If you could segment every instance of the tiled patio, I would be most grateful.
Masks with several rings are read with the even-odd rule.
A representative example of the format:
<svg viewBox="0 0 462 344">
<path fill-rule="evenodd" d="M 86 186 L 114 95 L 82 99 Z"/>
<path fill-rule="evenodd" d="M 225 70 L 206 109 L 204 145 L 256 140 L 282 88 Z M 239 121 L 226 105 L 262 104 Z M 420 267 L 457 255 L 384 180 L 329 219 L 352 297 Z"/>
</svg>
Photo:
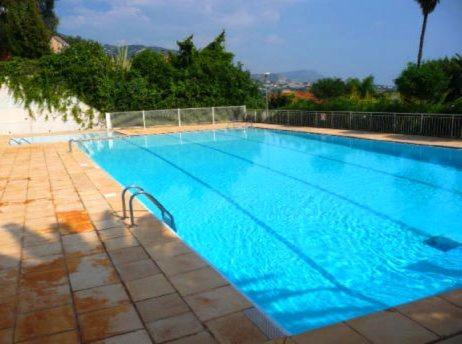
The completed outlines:
<svg viewBox="0 0 462 344">
<path fill-rule="evenodd" d="M 116 343 L 262 343 L 270 341 L 274 343 L 462 343 L 462 289 L 443 295 L 289 338 L 272 339 L 247 315 L 255 313 L 253 306 L 228 283 L 170 231 L 137 205 L 138 226 L 130 228 L 119 218 L 121 208 L 120 197 L 121 187 L 79 150 L 68 153 L 66 144 L 14 147 L 3 146 L 0 139 L 0 343 L 77 343 L 81 342 Z"/>
</svg>

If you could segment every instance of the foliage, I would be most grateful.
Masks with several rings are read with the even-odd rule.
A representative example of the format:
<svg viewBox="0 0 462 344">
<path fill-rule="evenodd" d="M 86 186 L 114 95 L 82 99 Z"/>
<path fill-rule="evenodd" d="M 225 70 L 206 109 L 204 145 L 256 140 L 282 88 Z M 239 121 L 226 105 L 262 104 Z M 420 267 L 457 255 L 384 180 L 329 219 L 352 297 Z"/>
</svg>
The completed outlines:
<svg viewBox="0 0 462 344">
<path fill-rule="evenodd" d="M 72 40 L 71 45 L 60 54 L 47 55 L 35 60 L 16 58 L 7 62 L 0 63 L 0 84 L 5 83 L 9 87 L 16 99 L 23 101 L 26 107 L 31 111 L 34 103 L 41 110 L 53 110 L 61 112 L 66 116 L 70 115 L 83 124 L 89 125 L 94 115 L 74 103 L 76 98 L 99 112 L 125 111 L 163 108 L 238 105 L 246 104 L 250 107 L 258 107 L 264 105 L 257 86 L 251 79 L 249 73 L 243 70 L 242 65 L 233 63 L 233 55 L 224 48 L 225 36 L 223 32 L 213 41 L 203 49 L 197 49 L 192 42 L 192 36 L 178 43 L 180 53 L 166 56 L 149 50 L 143 51 L 134 57 L 129 69 L 123 59 L 115 61 L 106 55 L 102 47 L 98 43 L 79 39 Z"/>
<path fill-rule="evenodd" d="M 349 95 L 354 98 L 370 98 L 376 95 L 376 91 L 374 83 L 374 77 L 371 75 L 361 80 L 354 78 L 350 78 L 346 80 L 345 87 L 345 93 Z"/>
<path fill-rule="evenodd" d="M 449 86 L 451 82 L 451 76 L 445 71 L 445 65 L 449 64 L 448 60 L 434 60 L 424 62 L 420 67 L 413 63 L 408 64 L 407 68 L 403 70 L 400 76 L 395 80 L 398 90 L 405 100 L 412 101 L 428 101 L 437 103 L 445 101 L 445 100 L 449 93 Z"/>
<path fill-rule="evenodd" d="M 6 13 L 0 16 L 0 55 L 5 56 L 9 55 L 28 58 L 37 58 L 50 53 L 50 49 L 49 45 L 51 33 L 46 26 L 40 14 L 38 5 L 36 0 L 0 0 L 0 6 L 6 7 Z"/>
<path fill-rule="evenodd" d="M 274 93 L 270 94 L 269 99 L 269 108 L 274 109 L 287 107 L 291 105 L 294 102 L 295 98 L 293 94 L 283 94 L 280 92 L 276 93 Z"/>
<path fill-rule="evenodd" d="M 128 47 L 126 46 L 122 46 L 118 48 L 117 55 L 113 57 L 113 61 L 116 66 L 121 69 L 126 71 L 130 69 L 131 67 L 131 60 L 128 55 Z"/>
<path fill-rule="evenodd" d="M 54 12 L 54 5 L 55 1 L 53 0 L 38 0 L 38 4 L 40 12 L 44 22 L 47 27 L 51 32 L 55 32 L 59 21 L 57 17 Z"/>
<path fill-rule="evenodd" d="M 339 97 L 345 94 L 346 90 L 346 86 L 344 81 L 339 78 L 324 78 L 318 80 L 314 82 L 311 88 L 311 92 L 319 99 L 329 99 Z"/>
</svg>

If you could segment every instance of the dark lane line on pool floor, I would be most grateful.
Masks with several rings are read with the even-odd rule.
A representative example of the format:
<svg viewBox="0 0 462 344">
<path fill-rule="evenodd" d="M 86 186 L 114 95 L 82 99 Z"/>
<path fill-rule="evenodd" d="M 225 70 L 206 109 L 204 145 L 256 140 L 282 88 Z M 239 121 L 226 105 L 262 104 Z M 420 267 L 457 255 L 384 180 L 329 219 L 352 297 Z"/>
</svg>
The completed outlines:
<svg viewBox="0 0 462 344">
<path fill-rule="evenodd" d="M 300 154 L 307 155 L 322 159 L 340 164 L 343 164 L 370 171 L 389 176 L 395 178 L 404 180 L 408 182 L 417 183 L 432 188 L 437 189 L 454 194 L 462 198 L 462 192 L 455 190 L 449 189 L 436 185 L 417 179 L 415 179 L 395 174 L 381 170 L 358 164 L 328 157 L 303 151 L 289 147 L 277 144 L 268 143 L 254 139 L 244 138 L 228 134 L 220 133 L 221 135 L 238 138 L 242 140 L 248 141 L 253 143 L 266 145 L 295 152 Z"/>
<path fill-rule="evenodd" d="M 295 245 L 282 236 L 276 231 L 264 222 L 247 210 L 234 200 L 196 176 L 169 160 L 147 148 L 141 146 L 128 140 L 125 140 L 130 144 L 153 155 L 162 161 L 183 173 L 211 191 L 217 194 L 228 202 L 241 212 L 246 215 L 259 226 L 267 231 L 271 235 L 277 239 L 302 260 L 321 274 L 324 278 L 335 286 L 340 290 L 353 297 L 360 299 L 378 307 L 377 310 L 388 308 L 390 306 L 363 294 L 362 294 L 345 286 L 336 280 L 335 276 L 332 275 L 310 258 Z"/>
<path fill-rule="evenodd" d="M 201 147 L 205 149 L 212 150 L 245 162 L 252 165 L 256 166 L 287 178 L 291 179 L 322 192 L 323 192 L 340 199 L 353 205 L 369 212 L 383 219 L 394 223 L 398 225 L 403 229 L 410 231 L 415 234 L 423 237 L 426 239 L 433 236 L 417 228 L 412 227 L 401 221 L 392 218 L 387 215 L 365 205 L 359 203 L 344 196 L 331 191 L 325 188 L 315 184 L 294 176 L 289 175 L 284 172 L 272 168 L 262 164 L 256 163 L 248 159 L 232 153 L 207 145 L 187 140 L 183 139 L 193 144 Z"/>
</svg>

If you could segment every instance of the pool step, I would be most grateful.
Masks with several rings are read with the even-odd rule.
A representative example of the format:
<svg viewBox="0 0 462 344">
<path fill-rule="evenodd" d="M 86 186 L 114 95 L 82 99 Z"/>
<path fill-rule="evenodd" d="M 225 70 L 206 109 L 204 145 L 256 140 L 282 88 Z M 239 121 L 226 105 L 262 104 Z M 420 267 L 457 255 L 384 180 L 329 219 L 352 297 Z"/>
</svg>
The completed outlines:
<svg viewBox="0 0 462 344">
<path fill-rule="evenodd" d="M 424 241 L 424 243 L 431 247 L 432 247 L 441 251 L 446 252 L 456 248 L 462 245 L 462 244 L 449 238 L 442 236 L 434 236 Z"/>
</svg>

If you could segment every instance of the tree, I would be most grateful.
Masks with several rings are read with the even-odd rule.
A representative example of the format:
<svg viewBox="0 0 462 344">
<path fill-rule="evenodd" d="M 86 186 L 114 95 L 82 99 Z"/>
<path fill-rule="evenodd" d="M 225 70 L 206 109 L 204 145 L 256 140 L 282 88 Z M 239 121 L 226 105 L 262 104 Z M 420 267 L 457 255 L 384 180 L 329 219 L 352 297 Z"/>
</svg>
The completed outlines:
<svg viewBox="0 0 462 344">
<path fill-rule="evenodd" d="M 53 0 L 38 0 L 38 3 L 40 12 L 45 24 L 51 32 L 55 32 L 59 21 L 57 17 L 54 12 L 54 5 L 55 1 Z"/>
<path fill-rule="evenodd" d="M 346 90 L 346 86 L 344 81 L 339 78 L 324 78 L 318 80 L 314 82 L 311 88 L 311 92 L 319 99 L 329 99 L 339 97 L 345 94 Z"/>
<path fill-rule="evenodd" d="M 417 1 L 421 8 L 423 16 L 423 20 L 420 37 L 419 49 L 417 61 L 417 67 L 420 67 L 422 58 L 424 41 L 427 23 L 428 15 L 433 12 L 440 0 L 414 0 Z"/>
<path fill-rule="evenodd" d="M 398 90 L 405 100 L 415 100 L 427 102 L 441 103 L 444 102 L 448 94 L 451 77 L 447 74 L 443 65 L 442 60 L 433 60 L 431 61 L 426 61 L 419 66 L 413 63 L 409 63 L 407 67 L 395 81 Z"/>
<path fill-rule="evenodd" d="M 50 53 L 50 47 L 49 45 L 51 34 L 47 28 L 40 14 L 38 5 L 36 0 L 0 0 L 0 6 L 4 7 L 7 11 L 0 18 L 0 53 L 4 58 L 9 55 L 28 58 L 37 58 L 46 54 Z"/>
</svg>

